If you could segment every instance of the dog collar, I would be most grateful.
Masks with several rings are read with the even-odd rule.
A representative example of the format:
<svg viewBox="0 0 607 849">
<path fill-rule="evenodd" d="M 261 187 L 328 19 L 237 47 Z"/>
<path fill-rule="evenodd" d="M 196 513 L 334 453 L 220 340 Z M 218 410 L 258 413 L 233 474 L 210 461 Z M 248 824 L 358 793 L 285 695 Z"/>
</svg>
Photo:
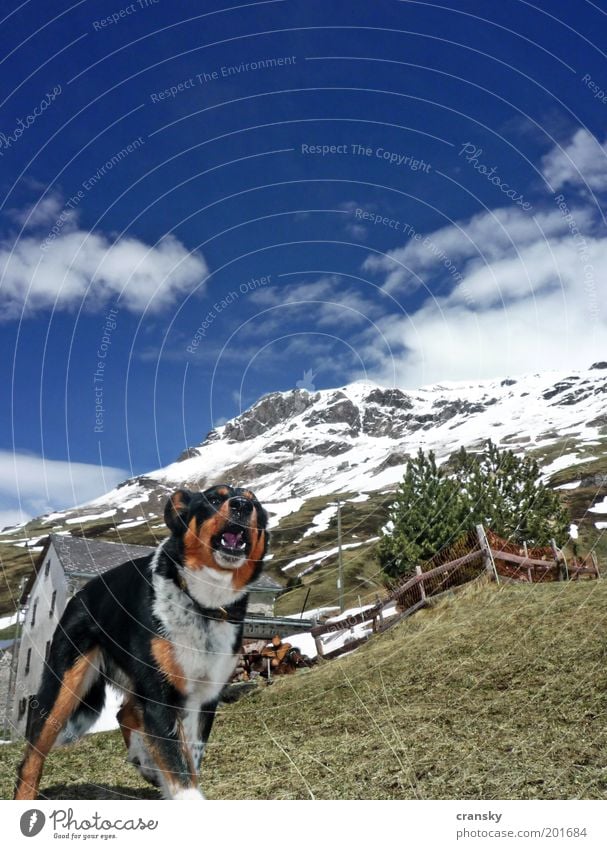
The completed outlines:
<svg viewBox="0 0 607 849">
<path fill-rule="evenodd" d="M 229 617 L 229 610 L 225 607 L 221 606 L 216 608 L 208 608 L 201 605 L 190 593 L 183 575 L 178 573 L 177 577 L 179 587 L 188 597 L 196 608 L 205 618 L 220 621 L 228 621 Z"/>
</svg>

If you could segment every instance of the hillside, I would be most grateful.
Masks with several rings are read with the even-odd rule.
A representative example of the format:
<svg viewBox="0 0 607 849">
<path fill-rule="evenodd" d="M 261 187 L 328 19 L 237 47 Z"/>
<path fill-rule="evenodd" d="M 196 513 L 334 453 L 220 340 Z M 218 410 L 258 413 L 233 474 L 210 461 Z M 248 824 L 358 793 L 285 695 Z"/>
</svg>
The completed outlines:
<svg viewBox="0 0 607 849">
<path fill-rule="evenodd" d="M 607 517 L 607 417 L 607 363 L 596 363 L 587 370 L 568 373 L 555 372 L 476 382 L 439 384 L 412 391 L 382 388 L 362 381 L 335 390 L 277 392 L 263 397 L 249 409 L 210 433 L 199 445 L 185 449 L 177 461 L 165 467 L 127 480 L 110 492 L 77 509 L 56 512 L 0 533 L 0 555 L 4 576 L 0 591 L 0 613 L 12 612 L 20 578 L 28 571 L 46 533 L 67 532 L 143 544 L 154 544 L 166 534 L 161 514 L 167 495 L 177 486 L 200 488 L 222 480 L 250 484 L 270 512 L 273 532 L 268 572 L 283 582 L 300 578 L 304 586 L 281 598 L 279 612 L 297 612 L 311 587 L 309 605 L 334 604 L 336 559 L 335 496 L 345 501 L 343 513 L 347 604 L 371 599 L 383 586 L 374 555 L 375 539 L 386 520 L 392 492 L 402 476 L 406 460 L 420 448 L 434 450 L 442 463 L 462 445 L 475 449 L 490 436 L 498 445 L 536 456 L 548 481 L 558 489 L 578 528 L 582 551 L 595 546 L 601 560 L 607 559 L 607 543 L 603 532 Z"/>
<path fill-rule="evenodd" d="M 604 750 L 604 718 L 607 707 L 607 677 L 603 636 L 607 622 L 607 582 L 521 586 L 477 585 L 411 618 L 352 654 L 276 683 L 220 710 L 203 769 L 203 786 L 209 798 L 486 798 L 604 798 L 607 790 Z M 50 798 L 157 798 L 157 792 L 145 785 L 124 762 L 124 752 L 118 731 L 86 738 L 74 747 L 51 753 L 41 791 Z M 10 797 L 20 746 L 0 746 L 0 797 Z"/>
</svg>

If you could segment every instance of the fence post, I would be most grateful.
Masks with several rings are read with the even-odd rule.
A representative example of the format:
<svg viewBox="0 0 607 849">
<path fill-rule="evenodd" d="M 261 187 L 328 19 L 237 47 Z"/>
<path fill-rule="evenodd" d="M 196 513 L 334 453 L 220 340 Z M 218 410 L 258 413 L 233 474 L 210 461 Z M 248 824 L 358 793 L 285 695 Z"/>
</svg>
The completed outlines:
<svg viewBox="0 0 607 849">
<path fill-rule="evenodd" d="M 527 572 L 528 582 L 531 583 L 533 582 L 532 577 L 531 565 L 527 567 Z M 523 545 L 524 555 L 526 559 L 528 556 L 528 547 L 526 541 L 523 541 Z"/>
<path fill-rule="evenodd" d="M 598 579 L 600 579 L 600 573 L 598 565 L 597 559 L 594 552 L 591 552 L 591 557 L 596 573 L 597 580 Z"/>
<path fill-rule="evenodd" d="M 483 525 L 481 524 L 476 526 L 476 532 L 485 563 L 485 567 L 488 574 L 499 584 L 499 578 L 491 549 L 489 545 Z"/>
<path fill-rule="evenodd" d="M 426 592 L 424 583 L 422 578 L 419 583 L 420 591 L 420 600 L 424 602 L 426 601 Z M 423 573 L 422 567 L 420 565 L 416 565 L 415 570 L 417 575 L 422 575 Z"/>
<path fill-rule="evenodd" d="M 552 538 L 550 542 L 559 571 L 559 579 L 560 581 L 569 579 L 569 572 L 566 559 L 563 551 L 559 549 L 554 538 Z"/>
<path fill-rule="evenodd" d="M 315 638 L 315 644 L 317 652 L 318 657 L 323 657 L 324 655 L 324 644 L 323 644 L 321 636 L 319 636 Z"/>
</svg>

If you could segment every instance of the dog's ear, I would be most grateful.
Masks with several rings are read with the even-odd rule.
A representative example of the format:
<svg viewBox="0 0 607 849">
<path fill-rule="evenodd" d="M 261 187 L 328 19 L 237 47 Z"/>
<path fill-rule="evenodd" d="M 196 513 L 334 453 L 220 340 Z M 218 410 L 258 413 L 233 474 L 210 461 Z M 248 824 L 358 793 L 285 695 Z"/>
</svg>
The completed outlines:
<svg viewBox="0 0 607 849">
<path fill-rule="evenodd" d="M 266 555 L 270 539 L 270 533 L 268 529 L 268 521 L 269 519 L 267 511 L 262 507 L 256 497 L 255 499 L 255 503 L 257 515 L 257 527 L 259 531 L 263 533 L 264 544 L 261 555 L 259 556 L 259 560 L 262 561 Z"/>
<path fill-rule="evenodd" d="M 188 506 L 192 498 L 192 493 L 184 489 L 177 489 L 169 498 L 166 504 L 164 512 L 164 520 L 170 531 L 174 534 L 182 534 L 186 529 L 186 519 Z"/>
</svg>

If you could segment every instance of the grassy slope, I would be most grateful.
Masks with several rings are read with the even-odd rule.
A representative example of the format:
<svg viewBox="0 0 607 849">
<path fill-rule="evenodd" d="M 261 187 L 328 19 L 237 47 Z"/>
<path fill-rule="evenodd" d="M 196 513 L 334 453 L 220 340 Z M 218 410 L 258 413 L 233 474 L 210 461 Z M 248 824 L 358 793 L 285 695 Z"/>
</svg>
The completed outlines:
<svg viewBox="0 0 607 849">
<path fill-rule="evenodd" d="M 266 572 L 283 584 L 288 576 L 280 568 L 293 559 L 335 547 L 337 535 L 334 519 L 327 530 L 303 538 L 304 534 L 320 511 L 335 499 L 335 494 L 307 499 L 299 510 L 283 518 L 272 534 L 271 550 L 274 556 L 267 564 Z M 607 487 L 594 485 L 571 490 L 560 490 L 559 495 L 570 512 L 572 520 L 579 525 L 579 549 L 582 554 L 594 549 L 603 567 L 607 562 L 607 533 L 596 530 L 595 523 L 605 517 L 588 511 L 589 506 L 599 501 L 607 491 Z M 556 439 L 553 444 L 531 451 L 544 465 L 573 451 L 589 457 L 586 461 L 566 468 L 552 475 L 550 483 L 555 486 L 593 475 L 607 475 L 607 436 L 602 436 L 595 445 L 579 445 L 571 438 Z M 372 602 L 383 585 L 376 558 L 376 545 L 371 544 L 344 551 L 346 606 L 356 606 L 360 597 L 363 603 Z M 300 612 L 309 587 L 308 608 L 337 604 L 337 556 L 324 560 L 320 569 L 303 577 L 303 585 L 284 595 L 277 603 L 276 610 L 279 614 Z M 372 492 L 366 502 L 345 503 L 342 511 L 343 543 L 357 542 L 377 535 L 386 521 L 393 496 L 390 492 Z M 13 535 L 5 535 L 0 550 L 0 615 L 14 612 L 20 579 L 30 572 L 37 554 L 7 543 Z M 155 546 L 166 534 L 159 517 L 151 520 L 149 525 L 117 530 L 113 520 L 94 520 L 84 524 L 67 526 L 72 533 L 116 541 Z M 49 527 L 36 519 L 14 533 L 14 539 L 34 538 L 49 532 Z M 357 494 L 341 493 L 342 500 Z"/>
<path fill-rule="evenodd" d="M 303 534 L 312 523 L 312 519 L 335 498 L 328 496 L 307 501 L 300 510 L 286 517 L 272 534 L 271 547 L 274 557 L 269 564 L 279 581 L 284 581 L 285 574 L 276 571 L 293 559 L 335 548 L 337 544 L 336 518 L 332 519 L 327 530 L 303 538 Z M 383 580 L 375 554 L 376 545 L 371 544 L 343 550 L 345 596 L 346 606 L 358 605 L 359 596 L 362 602 L 374 602 L 377 593 L 383 591 Z M 307 608 L 338 604 L 338 591 L 336 587 L 338 564 L 338 559 L 335 555 L 324 560 L 321 568 L 303 577 L 301 586 L 285 594 L 276 603 L 277 614 L 288 614 L 300 611 L 310 588 Z M 378 535 L 381 527 L 387 521 L 389 508 L 394 499 L 393 492 L 377 492 L 371 494 L 367 502 L 345 503 L 342 509 L 342 532 L 344 544 L 357 543 Z M 304 569 L 305 565 L 297 568 Z"/>
<path fill-rule="evenodd" d="M 203 787 L 210 798 L 496 798 L 604 798 L 607 793 L 607 768 L 604 755 L 607 690 L 604 636 L 607 619 L 607 581 L 526 586 L 475 586 L 406 621 L 353 654 L 276 683 L 220 711 L 203 769 Z M 117 795 L 156 798 L 156 793 L 138 780 L 132 768 L 126 766 L 118 733 L 97 735 L 52 755 L 41 787 L 52 798 L 109 798 Z M 21 748 L 0 745 L 0 797 L 8 797 Z"/>
<path fill-rule="evenodd" d="M 273 559 L 268 562 L 265 571 L 280 583 L 285 584 L 285 575 L 280 568 L 291 560 L 335 547 L 337 534 L 334 519 L 327 530 L 304 538 L 304 533 L 312 524 L 314 518 L 335 496 L 307 499 L 301 508 L 283 519 L 277 529 L 272 532 L 271 547 Z M 364 601 L 373 600 L 382 587 L 382 580 L 374 553 L 375 546 L 370 545 L 344 552 L 346 599 L 348 606 L 358 604 L 358 596 Z M 342 511 L 343 540 L 345 544 L 362 541 L 377 534 L 387 518 L 389 505 L 394 498 L 390 493 L 372 493 L 368 501 L 345 505 Z M 322 569 L 304 578 L 304 586 L 280 598 L 276 608 L 278 614 L 300 612 L 308 587 L 312 586 L 307 608 L 337 604 L 337 556 L 324 561 Z M 20 579 L 29 574 L 38 555 L 16 546 L 1 544 L 0 549 L 0 615 L 14 612 Z M 166 534 L 166 529 L 144 525 L 117 531 L 113 522 L 97 520 L 83 525 L 82 529 L 78 526 L 68 526 L 71 533 L 132 544 L 155 546 Z M 28 534 L 32 539 L 49 531 L 48 526 L 43 526 L 34 520 L 25 530 L 20 530 L 19 539 Z M 161 520 L 151 520 L 151 525 L 159 525 Z"/>
<path fill-rule="evenodd" d="M 589 508 L 592 504 L 600 502 L 607 493 L 607 486 L 594 483 L 571 490 L 561 490 L 559 493 L 572 519 L 579 527 L 579 552 L 583 554 L 593 549 L 602 567 L 607 564 L 607 533 L 597 530 L 595 522 L 605 520 L 605 515 L 591 512 Z M 585 446 L 585 453 L 596 455 L 595 458 L 560 471 L 552 476 L 551 484 L 555 486 L 575 481 L 597 479 L 601 476 L 607 476 L 607 440 L 601 440 L 599 446 Z"/>
</svg>

